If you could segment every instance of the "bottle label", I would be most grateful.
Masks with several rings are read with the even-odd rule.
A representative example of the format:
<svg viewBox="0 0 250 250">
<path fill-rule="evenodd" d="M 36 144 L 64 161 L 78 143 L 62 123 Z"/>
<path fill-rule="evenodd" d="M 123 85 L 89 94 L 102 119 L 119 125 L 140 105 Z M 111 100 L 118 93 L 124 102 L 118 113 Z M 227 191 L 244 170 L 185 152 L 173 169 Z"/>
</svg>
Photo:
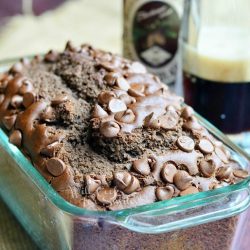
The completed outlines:
<svg viewBox="0 0 250 250">
<path fill-rule="evenodd" d="M 127 40 L 127 50 L 129 51 L 128 55 L 132 59 L 141 61 L 148 69 L 149 71 L 158 75 L 162 81 L 168 84 L 174 83 L 176 76 L 177 66 L 176 57 L 178 50 L 178 37 L 180 26 L 180 19 L 179 15 L 172 5 L 171 5 L 165 1 L 134 1 L 137 2 L 129 12 L 127 15 L 128 20 L 127 29 L 127 35 L 129 36 Z"/>
</svg>

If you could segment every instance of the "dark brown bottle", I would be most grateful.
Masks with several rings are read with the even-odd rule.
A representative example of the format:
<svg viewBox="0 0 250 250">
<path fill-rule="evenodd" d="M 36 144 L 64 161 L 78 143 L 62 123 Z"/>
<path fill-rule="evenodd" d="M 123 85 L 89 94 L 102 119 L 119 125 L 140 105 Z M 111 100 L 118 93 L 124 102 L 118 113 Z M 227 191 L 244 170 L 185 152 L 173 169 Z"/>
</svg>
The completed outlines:
<svg viewBox="0 0 250 250">
<path fill-rule="evenodd" d="M 124 24 L 123 47 L 123 52 L 124 56 L 130 59 L 139 61 L 147 67 L 148 71 L 159 76 L 161 80 L 172 88 L 174 87 L 177 69 L 178 43 L 178 39 L 181 21 L 182 9 L 182 0 L 160 0 L 156 1 L 140 0 L 124 0 Z"/>
</svg>

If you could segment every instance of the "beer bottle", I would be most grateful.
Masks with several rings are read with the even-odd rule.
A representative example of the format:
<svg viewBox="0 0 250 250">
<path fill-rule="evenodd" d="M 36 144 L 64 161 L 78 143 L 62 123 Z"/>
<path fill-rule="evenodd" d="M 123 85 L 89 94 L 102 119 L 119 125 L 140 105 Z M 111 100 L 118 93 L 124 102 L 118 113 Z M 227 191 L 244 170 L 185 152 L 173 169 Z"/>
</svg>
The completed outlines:
<svg viewBox="0 0 250 250">
<path fill-rule="evenodd" d="M 155 1 L 143 0 L 124 0 L 123 6 L 124 20 L 123 47 L 123 52 L 124 56 L 130 59 L 139 61 L 147 67 L 148 71 L 157 75 L 158 75 L 162 82 L 168 84 L 170 88 L 174 89 L 175 79 L 176 81 L 178 48 L 178 37 L 180 28 L 182 11 L 182 0 L 159 0 Z"/>
</svg>

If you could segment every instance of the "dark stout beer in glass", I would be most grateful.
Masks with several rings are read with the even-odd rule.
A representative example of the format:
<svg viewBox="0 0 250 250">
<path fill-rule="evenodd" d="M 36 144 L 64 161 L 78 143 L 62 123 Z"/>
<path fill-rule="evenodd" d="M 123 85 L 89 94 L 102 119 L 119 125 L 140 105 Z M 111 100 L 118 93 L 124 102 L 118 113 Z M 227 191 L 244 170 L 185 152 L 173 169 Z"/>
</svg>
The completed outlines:
<svg viewBox="0 0 250 250">
<path fill-rule="evenodd" d="M 186 1 L 184 17 L 182 28 L 182 37 L 180 41 L 182 49 L 182 65 L 183 87 L 185 102 L 190 105 L 199 113 L 224 132 L 231 135 L 237 135 L 250 130 L 250 17 L 249 13 L 250 5 L 250 1 L 241 0 L 237 1 L 233 0 L 210 0 L 208 1 L 194 0 L 192 1 Z"/>
</svg>

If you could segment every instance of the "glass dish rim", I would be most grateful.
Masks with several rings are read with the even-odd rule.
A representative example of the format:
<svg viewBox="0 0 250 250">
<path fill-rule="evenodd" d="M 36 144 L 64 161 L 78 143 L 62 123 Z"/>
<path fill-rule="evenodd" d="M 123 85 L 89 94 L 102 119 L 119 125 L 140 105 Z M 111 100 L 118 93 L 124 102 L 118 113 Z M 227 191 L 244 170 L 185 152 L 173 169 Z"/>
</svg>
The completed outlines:
<svg viewBox="0 0 250 250">
<path fill-rule="evenodd" d="M 80 216 L 103 217 L 110 217 L 121 218 L 140 213 L 158 210 L 173 205 L 179 206 L 183 203 L 193 201 L 191 207 L 194 207 L 195 202 L 205 198 L 214 197 L 212 196 L 227 194 L 234 191 L 239 191 L 247 188 L 250 182 L 250 176 L 236 184 L 231 185 L 217 189 L 198 193 L 180 197 L 173 198 L 169 200 L 155 202 L 150 204 L 140 206 L 131 208 L 113 211 L 96 211 L 78 207 L 70 203 L 60 196 L 32 164 L 17 147 L 9 143 L 7 134 L 0 128 L 0 139 L 5 149 L 9 154 L 14 156 L 13 158 L 22 170 L 29 178 L 54 205 L 61 210 L 71 215 Z M 196 113 L 196 116 L 205 127 L 227 145 L 231 147 L 235 152 L 246 159 L 250 162 L 250 156 L 244 151 L 236 145 L 225 135 L 204 118 Z M 21 58 L 15 58 L 13 59 L 7 59 L 0 62 L 0 67 L 8 66 L 8 64 L 13 63 Z M 3 69 L 0 68 L 0 74 Z"/>
</svg>

